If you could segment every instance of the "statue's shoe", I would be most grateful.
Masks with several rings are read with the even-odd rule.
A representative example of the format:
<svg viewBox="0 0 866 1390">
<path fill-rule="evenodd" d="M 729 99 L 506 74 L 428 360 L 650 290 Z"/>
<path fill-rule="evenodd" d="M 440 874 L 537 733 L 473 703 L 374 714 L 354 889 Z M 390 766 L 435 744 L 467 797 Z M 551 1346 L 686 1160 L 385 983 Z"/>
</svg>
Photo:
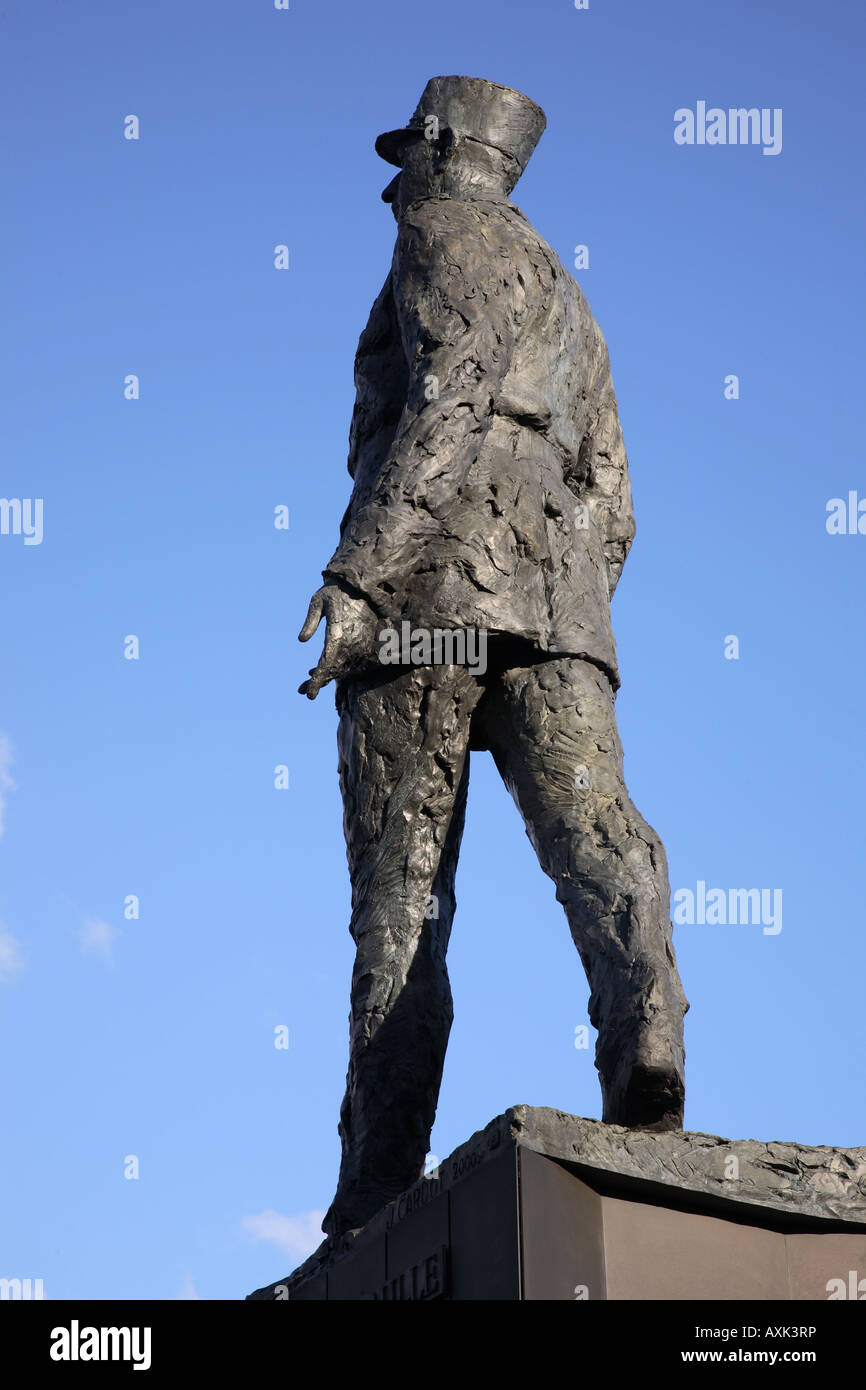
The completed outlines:
<svg viewBox="0 0 866 1390">
<path fill-rule="evenodd" d="M 658 1131 L 682 1130 L 683 1126 L 685 1090 L 682 1076 L 674 1068 L 652 1067 L 639 1064 L 631 1070 L 617 1107 L 617 1118 L 609 1121 L 635 1129 Z"/>
<path fill-rule="evenodd" d="M 684 1053 L 681 1040 L 655 1028 L 647 1027 L 615 1054 L 615 1060 L 610 1067 L 599 1066 L 603 1100 L 603 1122 L 631 1128 L 663 1131 L 683 1129 L 685 1091 L 684 1074 Z"/>
</svg>

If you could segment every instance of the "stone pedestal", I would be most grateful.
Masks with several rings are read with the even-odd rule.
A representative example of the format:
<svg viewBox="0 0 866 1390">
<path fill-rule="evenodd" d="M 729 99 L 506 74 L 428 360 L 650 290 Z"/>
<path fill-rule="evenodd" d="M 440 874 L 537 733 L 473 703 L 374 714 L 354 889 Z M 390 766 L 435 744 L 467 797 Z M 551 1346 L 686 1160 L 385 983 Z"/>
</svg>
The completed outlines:
<svg viewBox="0 0 866 1390">
<path fill-rule="evenodd" d="M 754 1300 L 823 1300 L 866 1296 L 866 1149 L 813 1148 L 786 1142 L 732 1141 L 696 1132 L 654 1134 L 611 1126 L 546 1109 L 517 1106 L 495 1119 L 441 1164 L 437 1174 L 418 1182 L 335 1250 L 325 1244 L 288 1277 L 249 1296 L 258 1300 Z"/>
</svg>

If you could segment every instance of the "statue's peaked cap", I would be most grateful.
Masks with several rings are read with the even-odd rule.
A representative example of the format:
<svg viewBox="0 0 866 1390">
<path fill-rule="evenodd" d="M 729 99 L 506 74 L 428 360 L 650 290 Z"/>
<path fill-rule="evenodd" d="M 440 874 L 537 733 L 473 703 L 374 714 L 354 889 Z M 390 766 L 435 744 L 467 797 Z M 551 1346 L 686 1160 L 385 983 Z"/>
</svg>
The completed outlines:
<svg viewBox="0 0 866 1390">
<path fill-rule="evenodd" d="M 427 118 L 436 117 L 439 130 L 449 127 L 459 136 L 471 138 L 498 149 L 515 160 L 523 171 L 546 126 L 546 115 L 537 104 L 517 90 L 483 79 L 464 76 L 439 76 L 429 80 L 408 126 L 379 135 L 375 143 L 376 152 L 384 159 L 398 167 L 402 165 L 401 148 L 406 139 L 425 134 Z"/>
</svg>

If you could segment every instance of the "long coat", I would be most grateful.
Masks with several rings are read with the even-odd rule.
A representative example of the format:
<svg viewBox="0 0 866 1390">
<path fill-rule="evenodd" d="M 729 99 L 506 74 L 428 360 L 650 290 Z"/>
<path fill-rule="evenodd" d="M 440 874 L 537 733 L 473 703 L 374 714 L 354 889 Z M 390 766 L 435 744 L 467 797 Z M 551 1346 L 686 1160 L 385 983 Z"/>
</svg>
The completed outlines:
<svg viewBox="0 0 866 1390">
<path fill-rule="evenodd" d="M 504 197 L 469 199 L 435 196 L 416 200 L 401 216 L 391 270 L 359 341 L 355 367 L 356 394 L 348 466 L 355 483 L 337 550 L 322 575 L 344 582 L 364 596 L 384 622 L 432 628 L 474 628 L 522 637 L 542 652 L 584 657 L 604 667 L 616 688 L 620 681 L 608 606 L 635 532 L 627 463 L 604 338 L 577 283 L 518 208 Z"/>
</svg>

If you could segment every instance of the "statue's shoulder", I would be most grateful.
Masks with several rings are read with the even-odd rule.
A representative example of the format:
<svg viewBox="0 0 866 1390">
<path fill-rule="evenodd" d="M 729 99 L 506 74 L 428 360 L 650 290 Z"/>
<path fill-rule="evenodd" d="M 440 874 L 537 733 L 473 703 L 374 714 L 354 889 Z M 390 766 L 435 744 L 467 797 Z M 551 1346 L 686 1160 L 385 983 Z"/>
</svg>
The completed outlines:
<svg viewBox="0 0 866 1390">
<path fill-rule="evenodd" d="M 492 253 L 498 251 L 516 263 L 524 262 L 528 255 L 532 262 L 549 264 L 553 279 L 557 273 L 565 274 L 554 253 L 519 207 L 504 197 L 457 199 L 443 196 L 420 199 L 408 208 L 401 225 L 404 249 L 420 248 L 424 256 L 446 246 L 463 253 L 457 263 L 466 266 L 482 261 L 492 262 Z"/>
<path fill-rule="evenodd" d="M 559 293 L 570 303 L 572 312 L 586 320 L 590 332 L 601 334 L 580 284 L 555 250 L 538 231 L 522 211 L 515 204 L 509 204 L 515 216 L 515 228 L 522 228 L 523 244 L 539 265 L 543 262 L 543 273 L 553 281 Z"/>
</svg>

